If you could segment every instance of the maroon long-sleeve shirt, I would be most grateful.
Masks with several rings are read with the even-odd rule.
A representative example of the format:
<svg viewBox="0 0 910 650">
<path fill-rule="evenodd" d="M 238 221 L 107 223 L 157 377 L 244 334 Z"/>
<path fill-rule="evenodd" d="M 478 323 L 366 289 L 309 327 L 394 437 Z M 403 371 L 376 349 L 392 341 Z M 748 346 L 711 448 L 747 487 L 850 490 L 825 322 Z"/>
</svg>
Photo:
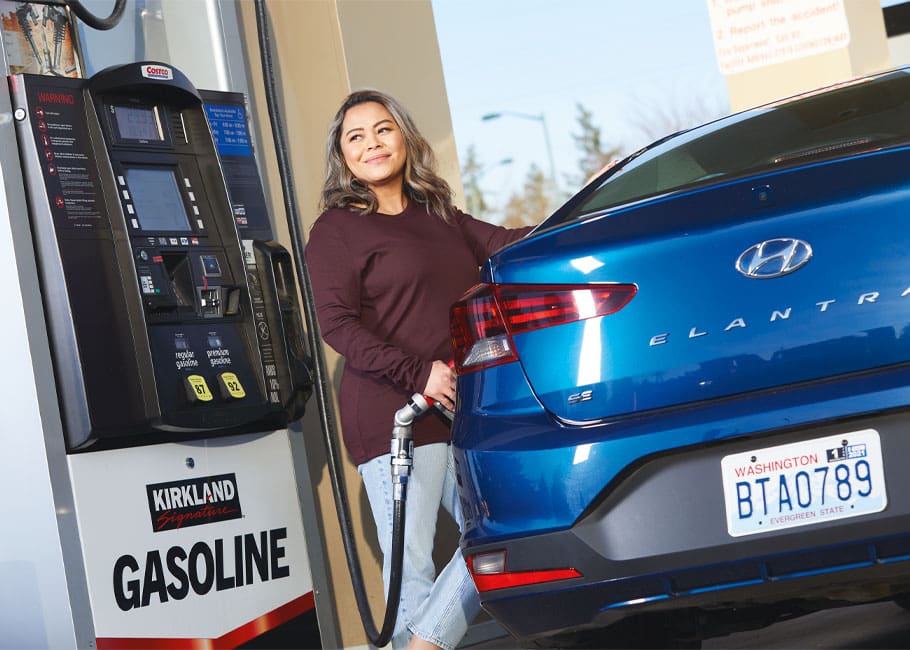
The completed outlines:
<svg viewBox="0 0 910 650">
<path fill-rule="evenodd" d="M 449 330 L 449 307 L 478 280 L 479 268 L 493 252 L 529 232 L 529 228 L 511 230 L 474 219 L 459 211 L 450 224 L 428 211 L 425 205 L 412 201 L 403 212 L 395 216 L 376 213 L 364 215 L 345 209 L 329 209 L 318 218 L 310 233 L 305 252 L 321 330 L 325 341 L 345 358 L 339 396 L 344 442 L 355 463 L 362 463 L 389 451 L 394 413 L 426 385 L 433 360 L 452 358 Z M 449 422 L 434 412 L 418 419 L 414 426 L 415 446 L 450 439 Z"/>
</svg>

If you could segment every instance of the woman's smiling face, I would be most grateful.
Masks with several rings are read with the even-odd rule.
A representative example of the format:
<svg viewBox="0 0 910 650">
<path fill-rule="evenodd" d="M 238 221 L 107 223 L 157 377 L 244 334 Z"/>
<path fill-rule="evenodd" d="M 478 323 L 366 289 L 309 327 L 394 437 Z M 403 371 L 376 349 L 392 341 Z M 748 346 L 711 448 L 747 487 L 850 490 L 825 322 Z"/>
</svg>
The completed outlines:
<svg viewBox="0 0 910 650">
<path fill-rule="evenodd" d="M 347 110 L 342 123 L 340 148 L 347 167 L 356 178 L 372 189 L 396 183 L 400 186 L 403 179 L 403 172 L 407 156 L 405 143 L 401 130 L 390 113 L 383 105 L 376 102 L 366 102 L 354 106 Z"/>
</svg>

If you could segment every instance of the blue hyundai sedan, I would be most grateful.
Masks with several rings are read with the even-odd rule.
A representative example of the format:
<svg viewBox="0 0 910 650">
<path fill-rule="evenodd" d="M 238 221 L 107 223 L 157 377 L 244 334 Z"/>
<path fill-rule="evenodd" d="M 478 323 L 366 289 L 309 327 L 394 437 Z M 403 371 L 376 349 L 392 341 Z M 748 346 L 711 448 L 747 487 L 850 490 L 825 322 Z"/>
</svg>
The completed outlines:
<svg viewBox="0 0 910 650">
<path fill-rule="evenodd" d="M 699 646 L 699 640 L 834 606 L 891 599 L 906 604 L 910 590 L 910 120 L 910 70 L 901 69 L 844 83 L 741 113 L 667 138 L 625 159 L 579 193 L 525 239 L 497 253 L 483 269 L 481 282 L 452 307 L 451 324 L 459 393 L 453 434 L 466 527 L 461 545 L 486 610 L 517 638 L 545 645 Z"/>
</svg>

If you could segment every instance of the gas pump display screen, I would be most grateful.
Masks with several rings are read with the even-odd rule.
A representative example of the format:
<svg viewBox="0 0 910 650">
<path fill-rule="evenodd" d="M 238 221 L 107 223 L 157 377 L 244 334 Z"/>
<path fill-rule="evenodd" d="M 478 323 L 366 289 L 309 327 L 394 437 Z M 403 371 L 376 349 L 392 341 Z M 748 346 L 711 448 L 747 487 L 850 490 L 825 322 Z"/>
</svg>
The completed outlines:
<svg viewBox="0 0 910 650">
<path fill-rule="evenodd" d="M 160 141 L 164 140 L 163 134 L 156 109 L 147 107 L 133 107 L 114 105 L 111 107 L 119 137 L 123 140 Z"/>
<path fill-rule="evenodd" d="M 138 220 L 142 229 L 152 231 L 179 231 L 183 232 L 191 230 L 188 220 L 183 198 L 180 192 L 175 170 L 168 167 L 126 167 L 124 171 L 127 184 Z"/>
</svg>

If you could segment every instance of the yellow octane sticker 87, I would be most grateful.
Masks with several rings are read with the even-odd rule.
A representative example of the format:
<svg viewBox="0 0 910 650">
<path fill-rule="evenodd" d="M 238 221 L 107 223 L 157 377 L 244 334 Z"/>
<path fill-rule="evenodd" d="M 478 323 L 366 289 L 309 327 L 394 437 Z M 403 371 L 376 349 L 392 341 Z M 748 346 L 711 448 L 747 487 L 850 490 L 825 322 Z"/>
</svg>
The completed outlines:
<svg viewBox="0 0 910 650">
<path fill-rule="evenodd" d="M 728 533 L 735 537 L 815 524 L 879 512 L 887 506 L 887 500 L 879 432 L 870 429 L 728 455 L 721 460 L 722 480 Z"/>
<path fill-rule="evenodd" d="M 213 397 L 205 380 L 202 376 L 193 374 L 186 377 L 186 379 L 190 386 L 197 400 L 207 402 L 212 400 Z"/>
</svg>

